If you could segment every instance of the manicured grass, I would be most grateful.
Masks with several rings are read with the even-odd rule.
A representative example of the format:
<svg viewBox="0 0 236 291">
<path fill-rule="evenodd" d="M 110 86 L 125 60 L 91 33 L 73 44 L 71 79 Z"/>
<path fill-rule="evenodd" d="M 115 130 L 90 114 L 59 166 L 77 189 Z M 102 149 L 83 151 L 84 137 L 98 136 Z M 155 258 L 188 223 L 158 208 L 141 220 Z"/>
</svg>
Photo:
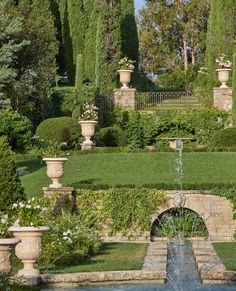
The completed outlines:
<svg viewBox="0 0 236 291">
<path fill-rule="evenodd" d="M 227 270 L 236 270 L 236 242 L 225 242 L 221 243 L 213 243 L 213 245 L 218 255 L 224 264 Z"/>
<path fill-rule="evenodd" d="M 101 252 L 97 255 L 92 258 L 80 263 L 78 266 L 73 266 L 57 269 L 44 270 L 44 272 L 63 273 L 86 272 L 104 271 L 125 270 L 138 270 L 142 268 L 143 261 L 147 250 L 148 244 L 138 243 L 104 243 Z"/>
<path fill-rule="evenodd" d="M 76 182 L 90 184 L 107 184 L 111 185 L 122 184 L 134 184 L 138 186 L 145 184 L 166 183 L 171 184 L 175 183 L 176 173 L 176 163 L 177 153 L 170 152 L 164 153 L 103 153 L 76 155 L 69 157 L 69 161 L 65 165 L 65 174 L 62 180 L 64 186 L 69 185 Z M 198 184 L 205 183 L 236 183 L 236 153 L 232 152 L 205 152 L 203 153 L 184 153 L 183 159 L 184 183 Z M 31 173 L 21 177 L 22 182 L 28 195 L 35 195 L 41 193 L 43 186 L 48 186 L 50 182 L 46 175 L 46 166 L 38 160 L 32 160 L 28 161 L 22 161 L 17 165 Z"/>
</svg>

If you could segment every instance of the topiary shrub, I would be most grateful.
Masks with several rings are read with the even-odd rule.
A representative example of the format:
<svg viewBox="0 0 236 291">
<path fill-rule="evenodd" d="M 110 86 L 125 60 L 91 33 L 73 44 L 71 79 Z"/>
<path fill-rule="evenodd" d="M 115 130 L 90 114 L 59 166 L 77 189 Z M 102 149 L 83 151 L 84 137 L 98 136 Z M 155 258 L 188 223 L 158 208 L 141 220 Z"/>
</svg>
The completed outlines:
<svg viewBox="0 0 236 291">
<path fill-rule="evenodd" d="M 0 136 L 6 136 L 9 143 L 12 149 L 17 151 L 20 152 L 24 152 L 31 147 L 32 137 L 32 125 L 30 121 L 27 117 L 20 115 L 18 112 L 9 110 L 0 110 Z"/>
<path fill-rule="evenodd" d="M 103 146 L 110 147 L 121 147 L 127 145 L 127 138 L 125 132 L 120 128 L 115 126 L 113 127 L 109 127 L 103 128 L 97 133 L 96 138 L 96 142 L 99 146 L 99 144 Z"/>
<path fill-rule="evenodd" d="M 210 146 L 215 147 L 236 147 L 236 128 L 228 128 L 223 130 L 222 130 L 216 133 L 211 140 L 210 145 Z"/>
<path fill-rule="evenodd" d="M 20 181 L 18 176 L 16 172 L 16 165 L 15 161 L 14 154 L 11 150 L 9 145 L 7 141 L 7 137 L 0 137 L 0 211 L 5 211 L 15 202 L 24 200 L 25 198 L 24 192 Z"/>
<path fill-rule="evenodd" d="M 36 135 L 38 140 L 51 141 L 59 143 L 65 143 L 67 147 L 67 148 L 76 147 L 77 144 L 79 144 L 78 140 L 80 135 L 80 128 L 78 124 L 77 120 L 70 117 L 61 117 L 57 118 L 50 118 L 45 120 L 40 124 L 39 125 L 36 130 Z"/>
</svg>

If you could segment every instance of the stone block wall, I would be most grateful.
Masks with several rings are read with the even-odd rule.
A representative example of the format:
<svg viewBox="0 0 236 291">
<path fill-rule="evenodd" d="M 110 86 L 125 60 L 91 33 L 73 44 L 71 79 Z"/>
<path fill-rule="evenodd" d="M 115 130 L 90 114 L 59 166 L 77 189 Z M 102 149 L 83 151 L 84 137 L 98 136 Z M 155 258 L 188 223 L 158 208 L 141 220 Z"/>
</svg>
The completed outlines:
<svg viewBox="0 0 236 291">
<path fill-rule="evenodd" d="M 232 109 L 232 89 L 230 88 L 214 88 L 213 91 L 214 103 L 214 107 L 218 108 L 219 109 L 224 110 L 228 112 L 230 112 Z"/>
<path fill-rule="evenodd" d="M 119 105 L 125 108 L 126 109 L 134 110 L 135 109 L 135 105 L 136 89 L 115 89 L 114 92 L 114 104 L 115 106 Z"/>
</svg>

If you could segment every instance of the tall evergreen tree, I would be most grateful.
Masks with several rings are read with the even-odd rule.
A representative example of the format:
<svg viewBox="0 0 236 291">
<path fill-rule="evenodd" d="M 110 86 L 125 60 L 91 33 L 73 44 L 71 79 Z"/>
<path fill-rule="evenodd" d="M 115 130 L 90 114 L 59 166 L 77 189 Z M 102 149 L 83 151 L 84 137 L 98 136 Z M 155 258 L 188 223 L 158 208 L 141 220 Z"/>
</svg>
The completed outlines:
<svg viewBox="0 0 236 291">
<path fill-rule="evenodd" d="M 14 18 L 7 14 L 3 12 L 4 13 L 0 13 L 0 28 L 1 26 L 0 33 L 0 109 L 5 108 L 11 108 L 10 92 L 14 90 L 18 85 L 17 76 L 17 72 L 14 66 L 16 64 L 17 54 L 20 51 L 30 42 L 25 40 L 17 41 L 17 36 L 23 29 L 23 24 L 22 20 L 18 17 L 14 17 Z"/>
<path fill-rule="evenodd" d="M 233 56 L 233 68 L 232 85 L 232 102 L 233 100 L 232 108 L 232 112 L 233 126 L 236 127 L 236 53 L 234 53 Z"/>
<path fill-rule="evenodd" d="M 68 17 L 70 30 L 70 34 L 72 43 L 72 47 L 73 55 L 71 55 L 71 58 L 73 58 L 73 70 L 72 75 L 73 79 L 75 78 L 76 62 L 76 61 L 78 54 L 83 54 L 84 50 L 85 34 L 87 26 L 86 21 L 85 11 L 82 0 L 67 0 L 68 6 Z"/>
<path fill-rule="evenodd" d="M 84 59 L 82 54 L 78 54 L 77 58 L 76 71 L 75 85 L 75 89 L 77 92 L 81 91 L 82 85 L 83 85 L 84 77 Z"/>
<path fill-rule="evenodd" d="M 134 0 L 121 0 L 122 25 L 121 26 L 122 48 L 122 52 L 123 56 L 126 56 L 132 60 L 136 61 L 136 69 L 138 66 L 139 46 L 137 28 L 135 17 L 134 2 Z"/>
<path fill-rule="evenodd" d="M 235 30 L 236 8 L 236 4 L 235 0 L 229 0 L 225 1 L 219 0 L 211 0 L 211 9 L 209 18 L 208 22 L 207 39 L 206 60 L 205 64 L 208 69 L 209 73 L 215 78 L 216 78 L 215 70 L 217 66 L 215 59 L 223 53 L 226 55 L 228 59 L 232 60 L 233 53 L 235 50 Z"/>
<path fill-rule="evenodd" d="M 90 15 L 89 20 L 89 24 L 85 37 L 85 47 L 84 54 L 85 68 L 84 66 L 85 73 L 85 77 L 92 82 L 95 82 L 96 77 L 95 76 L 95 75 L 96 53 L 95 55 L 96 47 L 96 37 L 97 31 L 98 13 L 97 9 L 96 0 L 91 0 L 92 3 L 93 1 L 93 8 Z"/>
<path fill-rule="evenodd" d="M 97 27 L 97 31 L 96 50 L 96 85 L 100 90 L 101 93 L 104 94 L 110 91 L 114 88 L 117 81 L 117 70 L 119 61 L 121 57 L 121 24 L 120 1 L 114 0 L 97 0 L 96 2 L 99 15 L 99 23 Z"/>
</svg>

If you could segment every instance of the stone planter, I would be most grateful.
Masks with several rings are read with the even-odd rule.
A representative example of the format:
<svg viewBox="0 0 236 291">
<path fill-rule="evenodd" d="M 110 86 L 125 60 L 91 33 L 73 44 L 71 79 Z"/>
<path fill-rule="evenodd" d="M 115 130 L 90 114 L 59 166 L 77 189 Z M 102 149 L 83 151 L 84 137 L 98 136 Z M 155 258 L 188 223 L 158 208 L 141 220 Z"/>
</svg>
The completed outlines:
<svg viewBox="0 0 236 291">
<path fill-rule="evenodd" d="M 19 276 L 30 277 L 38 277 L 40 273 L 38 269 L 34 267 L 34 263 L 36 262 L 38 258 L 41 254 L 41 241 L 43 234 L 50 228 L 43 226 L 41 227 L 10 227 L 8 231 L 12 232 L 15 237 L 20 239 L 22 241 L 16 246 L 15 250 L 16 256 L 20 259 L 21 259 L 24 265 L 23 269 L 19 270 L 18 273 Z"/>
<path fill-rule="evenodd" d="M 232 70 L 228 68 L 223 68 L 221 69 L 217 69 L 216 71 L 218 74 L 218 79 L 221 83 L 220 89 L 221 88 L 228 88 L 227 84 L 226 84 L 229 79 L 229 72 Z"/>
<path fill-rule="evenodd" d="M 64 173 L 64 163 L 69 159 L 65 158 L 43 158 L 43 161 L 45 161 L 47 165 L 47 176 L 51 179 L 53 183 L 48 186 L 51 188 L 61 188 L 62 186 L 61 182 L 60 184 L 60 179 L 63 177 Z"/>
<path fill-rule="evenodd" d="M 20 239 L 16 238 L 7 238 L 3 239 L 0 239 L 0 272 L 6 273 L 10 273 L 12 269 L 12 260 L 11 262 L 12 256 L 12 252 L 15 247 L 20 241 Z"/>
<path fill-rule="evenodd" d="M 93 137 L 95 133 L 95 126 L 97 123 L 97 121 L 87 120 L 85 121 L 79 121 L 80 126 L 81 124 L 82 136 L 85 137 L 85 140 L 81 145 L 82 150 L 90 150 L 94 147 L 94 143 L 91 141 L 91 137 Z"/>
<path fill-rule="evenodd" d="M 120 83 L 122 83 L 123 87 L 122 85 L 121 89 L 127 89 L 129 88 L 128 85 L 130 83 L 132 70 L 118 70 L 120 77 Z"/>
</svg>

